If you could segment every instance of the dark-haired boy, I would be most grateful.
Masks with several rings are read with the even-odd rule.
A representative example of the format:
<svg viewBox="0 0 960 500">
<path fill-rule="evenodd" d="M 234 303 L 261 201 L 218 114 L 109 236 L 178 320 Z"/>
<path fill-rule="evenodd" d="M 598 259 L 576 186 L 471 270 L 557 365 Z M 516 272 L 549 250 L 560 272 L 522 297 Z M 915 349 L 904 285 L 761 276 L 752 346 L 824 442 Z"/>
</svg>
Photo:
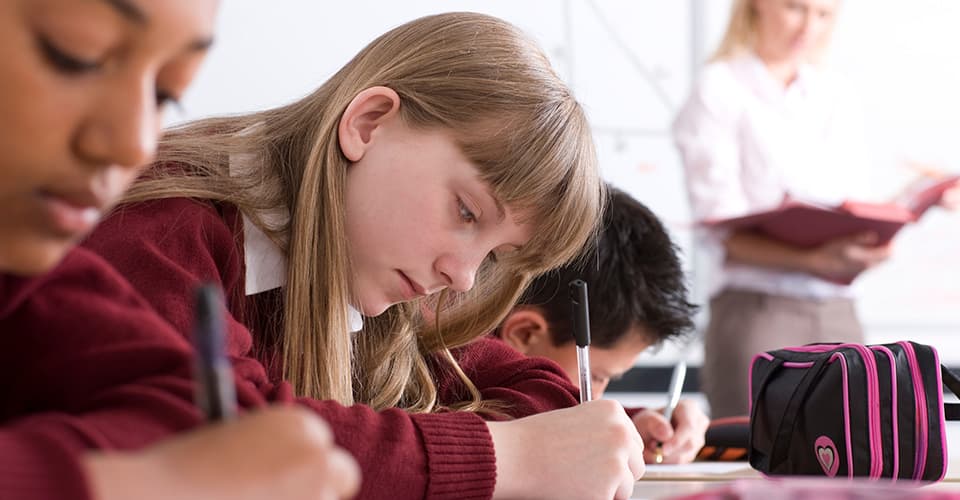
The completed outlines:
<svg viewBox="0 0 960 500">
<path fill-rule="evenodd" d="M 686 284 L 677 249 L 659 219 L 646 207 L 625 193 L 611 187 L 609 200 L 596 244 L 579 261 L 534 280 L 496 333 L 504 341 L 526 355 L 551 358 L 560 365 L 574 384 L 578 384 L 576 350 L 571 329 L 571 307 L 566 285 L 575 278 L 587 281 L 590 297 L 591 356 L 592 390 L 595 397 L 600 397 L 611 379 L 617 379 L 630 368 L 643 350 L 669 339 L 686 335 L 694 329 L 693 316 L 698 308 L 688 301 Z M 657 442 L 662 442 L 663 459 L 667 462 L 690 462 L 702 446 L 708 419 L 693 401 L 683 400 L 672 414 L 672 426 L 658 410 L 639 410 L 632 417 L 644 441 L 647 462 L 653 460 Z"/>
</svg>

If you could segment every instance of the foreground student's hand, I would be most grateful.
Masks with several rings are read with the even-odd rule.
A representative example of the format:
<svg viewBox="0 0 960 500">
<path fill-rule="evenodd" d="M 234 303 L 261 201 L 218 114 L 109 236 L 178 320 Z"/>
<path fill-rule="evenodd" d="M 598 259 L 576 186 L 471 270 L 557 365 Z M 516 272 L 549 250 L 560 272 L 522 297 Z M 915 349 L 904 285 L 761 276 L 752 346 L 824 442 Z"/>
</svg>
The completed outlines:
<svg viewBox="0 0 960 500">
<path fill-rule="evenodd" d="M 543 413 L 511 421 L 487 423 L 495 448 L 497 475 L 494 498 L 538 498 L 586 500 L 591 499 L 628 499 L 632 493 L 635 481 L 644 473 L 643 443 L 634 426 L 619 403 L 609 400 L 595 400 L 575 407 Z"/>
<path fill-rule="evenodd" d="M 890 257 L 892 250 L 892 244 L 877 245 L 878 238 L 876 234 L 868 232 L 834 239 L 810 251 L 808 261 L 808 268 L 814 274 L 830 280 L 842 282 L 851 281 L 863 272 L 885 261 Z"/>
<path fill-rule="evenodd" d="M 657 444 L 662 442 L 662 453 L 663 463 L 687 463 L 692 462 L 704 444 L 705 434 L 709 424 L 709 419 L 696 402 L 691 400 L 681 400 L 673 412 L 671 422 L 667 422 L 663 414 L 663 409 L 656 410 L 646 409 L 634 415 L 632 419 L 644 442 L 644 457 L 646 462 L 651 463 L 655 462 Z"/>
<path fill-rule="evenodd" d="M 359 485 L 359 469 L 353 458 L 334 444 L 328 427 L 322 420 L 305 410 L 293 407 L 276 407 L 246 415 L 233 422 L 217 424 L 178 436 L 140 452 L 91 454 L 84 460 L 93 498 L 97 500 L 130 499 L 224 499 L 241 500 L 293 499 L 330 500 L 350 498 L 357 492 Z"/>
</svg>

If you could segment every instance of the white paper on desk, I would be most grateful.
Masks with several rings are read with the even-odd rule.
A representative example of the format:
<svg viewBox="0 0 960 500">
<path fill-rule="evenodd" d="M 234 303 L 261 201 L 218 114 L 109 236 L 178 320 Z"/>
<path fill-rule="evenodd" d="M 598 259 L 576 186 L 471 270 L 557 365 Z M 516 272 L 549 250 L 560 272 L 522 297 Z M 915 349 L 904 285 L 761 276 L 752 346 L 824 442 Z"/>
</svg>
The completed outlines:
<svg viewBox="0 0 960 500">
<path fill-rule="evenodd" d="M 735 478 L 747 478 L 760 477 L 759 473 L 750 467 L 748 462 L 718 462 L 696 462 L 684 464 L 647 464 L 644 476 L 639 480 L 727 480 Z"/>
</svg>

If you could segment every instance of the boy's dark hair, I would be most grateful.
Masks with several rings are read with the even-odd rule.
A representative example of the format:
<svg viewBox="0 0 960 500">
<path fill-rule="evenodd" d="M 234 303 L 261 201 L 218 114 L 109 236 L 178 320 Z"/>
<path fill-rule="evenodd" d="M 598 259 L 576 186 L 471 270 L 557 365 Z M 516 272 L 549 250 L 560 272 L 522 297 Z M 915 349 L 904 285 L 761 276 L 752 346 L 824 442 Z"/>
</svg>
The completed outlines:
<svg viewBox="0 0 960 500">
<path fill-rule="evenodd" d="M 575 262 L 535 279 L 521 297 L 518 306 L 535 306 L 540 308 L 549 323 L 553 342 L 557 346 L 573 341 L 571 304 L 567 290 L 569 282 L 578 278 L 587 281 L 589 296 L 591 343 L 597 347 L 610 348 L 634 326 L 645 328 L 651 344 L 659 344 L 668 339 L 689 334 L 694 330 L 693 317 L 698 307 L 688 301 L 688 290 L 676 247 L 659 219 L 645 206 L 624 192 L 608 186 L 610 195 L 597 240 Z"/>
</svg>

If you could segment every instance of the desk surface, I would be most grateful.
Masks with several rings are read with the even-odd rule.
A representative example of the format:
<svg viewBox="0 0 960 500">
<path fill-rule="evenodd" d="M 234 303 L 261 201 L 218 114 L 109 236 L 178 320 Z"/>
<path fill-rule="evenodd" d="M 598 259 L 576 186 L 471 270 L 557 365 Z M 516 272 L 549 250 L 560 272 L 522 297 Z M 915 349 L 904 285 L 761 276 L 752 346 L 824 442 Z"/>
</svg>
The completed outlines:
<svg viewBox="0 0 960 500">
<path fill-rule="evenodd" d="M 717 487 L 735 480 L 744 479 L 761 479 L 760 474 L 750 468 L 746 462 L 734 463 L 696 463 L 683 466 L 648 466 L 649 473 L 636 484 L 631 499 L 660 499 L 693 494 Z M 948 465 L 946 474 L 943 482 L 927 487 L 939 490 L 948 490 L 960 493 L 960 422 L 948 422 L 946 427 L 948 452 Z"/>
</svg>

